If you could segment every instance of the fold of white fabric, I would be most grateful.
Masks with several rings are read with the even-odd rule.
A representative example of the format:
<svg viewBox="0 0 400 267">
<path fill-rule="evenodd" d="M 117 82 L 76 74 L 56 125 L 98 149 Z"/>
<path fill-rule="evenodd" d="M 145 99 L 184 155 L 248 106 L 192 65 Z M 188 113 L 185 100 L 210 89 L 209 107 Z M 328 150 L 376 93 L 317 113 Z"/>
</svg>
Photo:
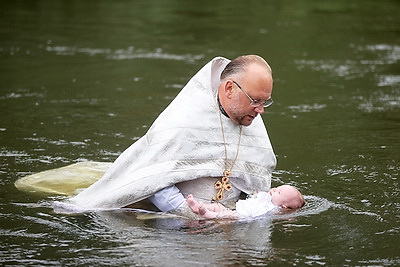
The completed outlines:
<svg viewBox="0 0 400 267">
<path fill-rule="evenodd" d="M 240 217 L 244 217 L 249 218 L 247 217 L 254 218 L 263 215 L 277 208 L 278 207 L 271 203 L 271 196 L 266 192 L 260 192 L 255 195 L 247 199 L 243 200 L 239 200 L 236 204 L 236 211 L 242 216 Z"/>
</svg>

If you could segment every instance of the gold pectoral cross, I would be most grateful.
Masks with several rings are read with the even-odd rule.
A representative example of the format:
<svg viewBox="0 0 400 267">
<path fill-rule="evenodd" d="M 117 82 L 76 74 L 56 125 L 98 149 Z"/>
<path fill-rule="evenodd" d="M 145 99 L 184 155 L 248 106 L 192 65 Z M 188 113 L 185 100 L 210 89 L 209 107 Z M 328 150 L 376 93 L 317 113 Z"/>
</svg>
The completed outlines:
<svg viewBox="0 0 400 267">
<path fill-rule="evenodd" d="M 221 181 L 217 180 L 214 186 L 218 191 L 215 197 L 212 198 L 213 201 L 219 201 L 223 199 L 224 195 L 224 190 L 229 191 L 230 191 L 232 187 L 230 183 L 229 182 L 229 177 L 231 174 L 230 170 L 226 170 L 224 171 L 224 175 L 221 179 Z"/>
</svg>

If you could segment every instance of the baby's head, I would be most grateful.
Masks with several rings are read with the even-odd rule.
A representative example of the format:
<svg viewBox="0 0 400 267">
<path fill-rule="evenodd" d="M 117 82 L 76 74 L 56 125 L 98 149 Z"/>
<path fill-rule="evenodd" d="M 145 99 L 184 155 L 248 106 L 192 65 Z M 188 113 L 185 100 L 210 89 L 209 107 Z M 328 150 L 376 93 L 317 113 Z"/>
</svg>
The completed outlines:
<svg viewBox="0 0 400 267">
<path fill-rule="evenodd" d="M 303 207 L 305 203 L 303 195 L 294 187 L 289 185 L 283 185 L 272 189 L 268 192 L 271 196 L 271 202 L 276 206 L 283 207 L 281 208 L 295 209 Z"/>
</svg>

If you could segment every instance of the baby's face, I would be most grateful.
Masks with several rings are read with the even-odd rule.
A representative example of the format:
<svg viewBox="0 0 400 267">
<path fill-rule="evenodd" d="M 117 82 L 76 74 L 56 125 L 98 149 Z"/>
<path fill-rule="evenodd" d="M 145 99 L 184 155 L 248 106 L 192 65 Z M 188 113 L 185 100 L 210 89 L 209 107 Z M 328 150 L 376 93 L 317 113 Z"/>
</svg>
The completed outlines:
<svg viewBox="0 0 400 267">
<path fill-rule="evenodd" d="M 298 193 L 297 189 L 291 186 L 287 185 L 283 185 L 272 189 L 268 192 L 271 196 L 271 202 L 276 206 L 282 207 L 285 208 L 292 208 L 288 206 L 288 202 L 296 197 Z"/>
</svg>

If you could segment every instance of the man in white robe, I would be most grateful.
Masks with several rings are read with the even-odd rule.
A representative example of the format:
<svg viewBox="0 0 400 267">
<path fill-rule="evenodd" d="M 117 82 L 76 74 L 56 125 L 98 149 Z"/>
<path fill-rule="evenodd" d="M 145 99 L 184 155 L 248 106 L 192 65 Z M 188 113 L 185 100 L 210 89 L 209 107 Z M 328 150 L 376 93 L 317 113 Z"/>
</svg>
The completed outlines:
<svg viewBox="0 0 400 267">
<path fill-rule="evenodd" d="M 260 191 L 269 191 L 271 184 L 271 176 L 276 164 L 276 159 L 267 132 L 260 114 L 264 113 L 264 108 L 272 104 L 272 76 L 270 67 L 261 57 L 253 55 L 239 57 L 232 61 L 218 56 L 205 65 L 187 84 L 172 102 L 159 116 L 145 135 L 123 152 L 111 166 L 100 180 L 69 200 L 71 204 L 83 209 L 100 209 L 121 208 L 148 198 L 162 211 L 175 211 L 186 208 L 184 198 L 189 194 L 203 201 L 216 200 L 228 205 L 236 202 L 241 193 L 250 194 Z M 225 175 L 228 179 L 220 180 Z"/>
</svg>

